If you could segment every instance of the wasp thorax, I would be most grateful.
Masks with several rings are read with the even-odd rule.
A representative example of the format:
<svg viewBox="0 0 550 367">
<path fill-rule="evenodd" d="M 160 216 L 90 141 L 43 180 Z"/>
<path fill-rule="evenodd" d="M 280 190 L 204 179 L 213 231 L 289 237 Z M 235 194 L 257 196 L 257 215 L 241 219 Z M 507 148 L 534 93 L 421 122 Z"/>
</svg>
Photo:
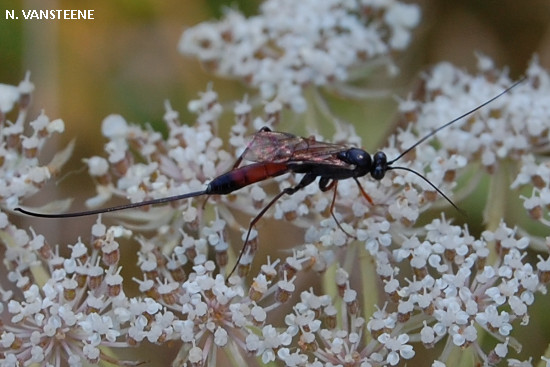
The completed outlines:
<svg viewBox="0 0 550 367">
<path fill-rule="evenodd" d="M 348 163 L 356 166 L 362 168 L 370 169 L 372 162 L 370 155 L 365 151 L 361 149 L 357 148 L 351 148 L 340 154 L 339 158 Z"/>
</svg>

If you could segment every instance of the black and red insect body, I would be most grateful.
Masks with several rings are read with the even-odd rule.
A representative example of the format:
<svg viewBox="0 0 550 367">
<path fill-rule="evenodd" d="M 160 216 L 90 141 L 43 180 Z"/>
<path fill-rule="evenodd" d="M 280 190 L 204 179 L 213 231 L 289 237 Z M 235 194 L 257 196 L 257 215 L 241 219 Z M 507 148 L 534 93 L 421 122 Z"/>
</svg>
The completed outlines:
<svg viewBox="0 0 550 367">
<path fill-rule="evenodd" d="M 247 248 L 252 228 L 271 206 L 284 195 L 291 195 L 309 185 L 319 178 L 318 185 L 321 191 L 336 190 L 338 180 L 354 179 L 365 199 L 374 204 L 371 198 L 360 185 L 358 178 L 369 174 L 376 180 L 381 180 L 388 171 L 398 169 L 410 172 L 420 177 L 441 195 L 456 209 L 461 211 L 445 194 L 421 174 L 407 167 L 393 166 L 396 161 L 441 130 L 469 115 L 495 100 L 524 80 L 520 80 L 496 96 L 482 104 L 432 131 L 392 160 L 388 160 L 384 152 L 378 152 L 372 155 L 362 149 L 339 144 L 326 143 L 310 138 L 299 137 L 289 133 L 272 131 L 268 128 L 263 128 L 254 134 L 251 141 L 243 153 L 238 159 L 231 170 L 213 179 L 207 186 L 205 190 L 107 208 L 80 212 L 53 214 L 34 213 L 18 207 L 15 210 L 28 215 L 44 218 L 64 218 L 84 216 L 111 212 L 180 200 L 205 195 L 226 195 L 249 185 L 290 172 L 304 175 L 295 186 L 286 188 L 273 197 L 269 203 L 251 220 L 245 240 L 236 263 L 229 275 L 233 274 Z M 329 211 L 340 227 L 333 213 L 334 197 Z M 254 162 L 248 165 L 240 166 L 243 160 Z"/>
</svg>

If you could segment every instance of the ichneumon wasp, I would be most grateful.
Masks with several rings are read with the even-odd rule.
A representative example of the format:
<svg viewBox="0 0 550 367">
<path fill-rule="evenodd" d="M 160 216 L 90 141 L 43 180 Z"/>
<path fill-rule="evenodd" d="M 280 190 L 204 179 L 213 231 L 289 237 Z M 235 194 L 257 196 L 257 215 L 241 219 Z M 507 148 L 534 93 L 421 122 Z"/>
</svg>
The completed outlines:
<svg viewBox="0 0 550 367">
<path fill-rule="evenodd" d="M 272 198 L 250 222 L 245 240 L 235 264 L 228 277 L 233 274 L 246 251 L 252 229 L 267 211 L 272 206 L 284 195 L 291 195 L 309 185 L 319 178 L 318 185 L 320 190 L 324 192 L 333 189 L 334 195 L 330 209 L 331 214 L 336 222 L 340 226 L 333 212 L 337 185 L 338 181 L 351 178 L 356 182 L 362 195 L 369 203 L 375 204 L 359 183 L 358 178 L 369 174 L 376 180 L 381 180 L 389 170 L 405 170 L 418 176 L 433 188 L 457 210 L 462 211 L 443 192 L 420 173 L 406 167 L 393 165 L 401 158 L 419 145 L 445 128 L 482 108 L 508 92 L 525 80 L 521 79 L 487 101 L 430 132 L 389 162 L 385 153 L 380 151 L 372 155 L 362 149 L 339 144 L 320 142 L 311 137 L 307 138 L 299 137 L 289 133 L 272 131 L 265 127 L 256 132 L 242 154 L 237 160 L 231 170 L 213 179 L 204 190 L 189 193 L 106 208 L 79 212 L 50 214 L 32 212 L 19 207 L 14 210 L 31 216 L 45 218 L 66 218 L 92 215 L 169 202 L 205 195 L 225 195 L 249 185 L 290 172 L 304 174 L 298 184 L 284 189 Z M 240 166 L 243 160 L 254 162 L 248 165 Z"/>
</svg>

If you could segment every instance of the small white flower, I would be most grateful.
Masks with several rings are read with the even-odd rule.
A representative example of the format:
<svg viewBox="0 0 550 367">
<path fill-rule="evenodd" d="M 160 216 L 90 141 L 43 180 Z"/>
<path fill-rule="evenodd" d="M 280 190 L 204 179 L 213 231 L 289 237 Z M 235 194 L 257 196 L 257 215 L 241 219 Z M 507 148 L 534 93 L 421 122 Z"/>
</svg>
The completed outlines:
<svg viewBox="0 0 550 367">
<path fill-rule="evenodd" d="M 102 135 L 110 139 L 122 139 L 126 137 L 129 129 L 126 120 L 122 116 L 113 114 L 108 116 L 103 120 L 102 125 Z"/>
<path fill-rule="evenodd" d="M 406 344 L 408 342 L 409 338 L 407 334 L 401 334 L 395 338 L 386 333 L 384 333 L 378 337 L 378 341 L 383 344 L 390 351 L 386 359 L 387 363 L 393 366 L 399 363 L 400 357 L 407 359 L 411 359 L 415 353 L 411 346 Z"/>
<path fill-rule="evenodd" d="M 19 89 L 14 86 L 4 84 L 0 84 L 0 111 L 5 114 L 12 110 L 14 105 L 19 98 Z"/>
</svg>

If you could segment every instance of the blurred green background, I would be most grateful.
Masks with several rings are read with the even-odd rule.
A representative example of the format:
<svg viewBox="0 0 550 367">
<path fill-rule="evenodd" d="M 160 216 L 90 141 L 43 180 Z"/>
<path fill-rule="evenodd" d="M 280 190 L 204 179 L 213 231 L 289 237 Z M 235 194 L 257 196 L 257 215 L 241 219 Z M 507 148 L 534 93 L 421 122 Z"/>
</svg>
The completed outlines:
<svg viewBox="0 0 550 367">
<path fill-rule="evenodd" d="M 101 153 L 104 142 L 99 129 L 103 118 L 112 113 L 122 114 L 129 122 L 161 124 L 164 113 L 164 100 L 170 100 L 174 109 L 180 112 L 181 120 L 190 122 L 194 119 L 186 110 L 187 103 L 212 80 L 222 102 L 241 99 L 247 89 L 238 81 L 223 80 L 205 72 L 197 61 L 183 56 L 177 52 L 177 44 L 183 30 L 200 22 L 220 17 L 224 7 L 235 7 L 247 14 L 255 14 L 259 1 L 162 1 L 140 0 L 102 1 L 49 1 L 45 0 L 23 1 L 3 0 L 0 6 L 0 83 L 19 84 L 28 69 L 35 87 L 30 118 L 34 118 L 43 108 L 50 118 L 63 118 L 67 131 L 51 145 L 47 154 L 51 154 L 75 137 L 77 143 L 74 157 L 65 169 L 73 175 L 52 186 L 28 203 L 44 204 L 57 198 L 76 197 L 73 208 L 83 208 L 82 200 L 94 194 L 93 185 L 83 169 L 82 158 Z M 395 80 L 374 80 L 374 86 L 389 90 L 394 95 L 405 96 L 421 72 L 440 61 L 448 61 L 474 73 L 477 61 L 473 52 L 481 52 L 493 58 L 497 67 L 508 66 L 513 77 L 521 75 L 530 59 L 537 53 L 543 66 L 550 69 L 550 2 L 546 0 L 527 0 L 522 2 L 511 0 L 424 0 L 418 2 L 422 9 L 422 22 L 413 34 L 413 43 L 406 52 L 394 56 L 402 74 Z M 391 97 L 356 103 L 334 100 L 335 113 L 356 125 L 368 151 L 373 151 L 381 146 L 387 125 L 393 121 L 396 103 Z M 6 20 L 4 12 L 12 9 L 19 13 L 19 9 L 94 9 L 95 20 Z M 45 233 L 55 243 L 74 243 L 77 235 L 85 234 L 95 217 L 71 222 L 70 229 L 62 222 L 29 221 L 39 233 Z M 532 312 L 532 324 L 528 330 L 529 335 L 518 336 L 522 341 L 531 339 L 534 343 L 524 343 L 524 356 L 540 354 L 550 340 L 548 321 L 538 324 L 546 310 L 544 303 L 539 303 Z M 232 116 L 228 115 L 227 123 L 232 124 Z M 527 329 L 518 328 L 521 334 Z"/>
</svg>

